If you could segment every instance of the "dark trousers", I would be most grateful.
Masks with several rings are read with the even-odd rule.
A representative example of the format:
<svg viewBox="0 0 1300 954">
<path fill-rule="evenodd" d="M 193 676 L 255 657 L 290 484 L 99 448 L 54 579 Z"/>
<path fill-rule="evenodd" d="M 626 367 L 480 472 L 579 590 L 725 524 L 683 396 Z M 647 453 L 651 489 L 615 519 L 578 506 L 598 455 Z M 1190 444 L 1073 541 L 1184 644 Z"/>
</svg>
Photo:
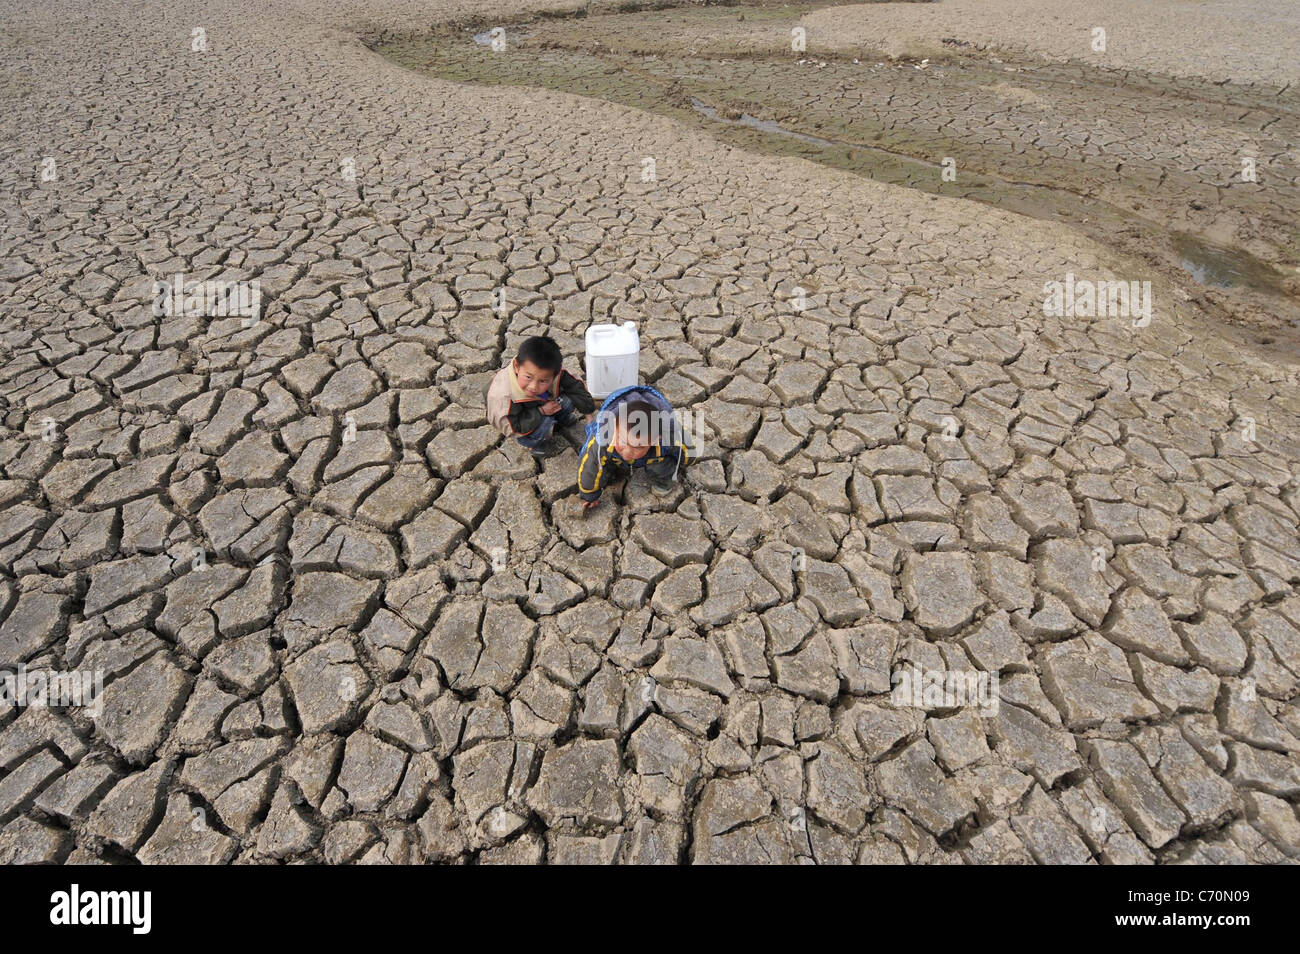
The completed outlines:
<svg viewBox="0 0 1300 954">
<path fill-rule="evenodd" d="M 561 427 L 567 427 L 575 423 L 579 416 L 576 412 L 570 399 L 566 396 L 561 395 L 558 400 L 561 406 L 560 410 L 557 414 L 544 416 L 542 421 L 530 434 L 516 438 L 519 444 L 531 449 L 536 447 L 550 438 L 557 424 Z"/>
</svg>

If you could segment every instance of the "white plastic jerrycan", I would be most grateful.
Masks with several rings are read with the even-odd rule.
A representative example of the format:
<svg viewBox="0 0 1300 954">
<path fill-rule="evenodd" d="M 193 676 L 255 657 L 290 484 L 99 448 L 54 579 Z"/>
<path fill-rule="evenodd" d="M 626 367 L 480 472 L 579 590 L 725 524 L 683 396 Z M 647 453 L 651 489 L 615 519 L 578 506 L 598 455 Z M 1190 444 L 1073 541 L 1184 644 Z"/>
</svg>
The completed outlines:
<svg viewBox="0 0 1300 954">
<path fill-rule="evenodd" d="M 585 336 L 585 365 L 588 390 L 597 401 L 602 400 L 615 391 L 638 383 L 639 365 L 639 335 L 636 323 L 628 321 L 621 325 L 607 324 L 595 324 L 589 327 Z"/>
</svg>

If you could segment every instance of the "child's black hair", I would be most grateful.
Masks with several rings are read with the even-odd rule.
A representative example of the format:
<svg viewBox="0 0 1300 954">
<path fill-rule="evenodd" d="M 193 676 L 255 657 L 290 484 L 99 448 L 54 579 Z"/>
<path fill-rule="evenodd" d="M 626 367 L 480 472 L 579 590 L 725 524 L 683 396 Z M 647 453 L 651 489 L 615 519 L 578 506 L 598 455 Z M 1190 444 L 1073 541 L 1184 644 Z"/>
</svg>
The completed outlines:
<svg viewBox="0 0 1300 954">
<path fill-rule="evenodd" d="M 534 336 L 525 340 L 520 346 L 516 359 L 520 365 L 528 361 L 543 371 L 559 372 L 562 368 L 563 358 L 559 345 L 550 336 Z"/>
<path fill-rule="evenodd" d="M 650 421 L 660 413 L 658 409 L 643 398 L 633 397 L 626 400 L 623 404 L 628 420 L 634 420 L 633 414 L 643 415 L 643 420 Z"/>
</svg>

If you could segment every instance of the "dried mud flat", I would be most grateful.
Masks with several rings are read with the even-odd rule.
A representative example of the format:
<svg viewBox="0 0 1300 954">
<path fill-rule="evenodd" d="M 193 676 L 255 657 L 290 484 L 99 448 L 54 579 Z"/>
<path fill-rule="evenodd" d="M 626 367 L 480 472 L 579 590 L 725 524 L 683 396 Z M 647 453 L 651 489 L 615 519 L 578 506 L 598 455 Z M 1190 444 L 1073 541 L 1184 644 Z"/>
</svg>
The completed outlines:
<svg viewBox="0 0 1300 954">
<path fill-rule="evenodd" d="M 1152 73 L 1139 67 L 1161 57 L 1124 57 L 1125 42 L 1140 25 L 1094 10 L 1116 35 L 1103 52 L 1092 51 L 1088 31 L 1061 31 L 1075 40 L 1075 57 L 1059 61 L 1023 47 L 990 50 L 986 42 L 860 28 L 875 18 L 842 7 L 770 6 L 692 6 L 539 19 L 500 27 L 505 49 L 492 49 L 488 31 L 469 28 L 392 39 L 378 45 L 379 53 L 421 72 L 457 81 L 553 88 L 653 111 L 709 131 L 723 141 L 770 155 L 798 156 L 893 184 L 977 201 L 1068 227 L 1146 262 L 1247 340 L 1293 356 L 1300 348 L 1300 235 L 1293 213 L 1300 205 L 1300 96 L 1288 94 L 1287 84 Z M 804 29 L 806 52 L 791 52 L 793 27 Z"/>
<path fill-rule="evenodd" d="M 809 11 L 810 57 L 820 24 L 833 24 L 840 46 L 810 80 L 750 54 L 730 87 L 706 56 L 692 82 L 715 85 L 721 110 L 780 97 L 798 107 L 773 118 L 844 136 L 873 121 L 889 149 L 929 162 L 952 136 L 960 188 L 1067 179 L 1163 236 L 1182 230 L 1246 252 L 1282 277 L 1270 296 L 1197 288 L 1159 246 L 1059 223 L 925 191 L 730 140 L 671 115 L 552 90 L 439 79 L 394 65 L 369 48 L 574 12 L 575 5 L 237 2 L 166 4 L 141 32 L 137 4 L 111 1 L 32 8 L 0 3 L 0 190 L 0 663 L 8 670 L 102 672 L 104 708 L 0 708 L 0 861 L 99 862 L 1284 862 L 1300 853 L 1300 485 L 1300 387 L 1283 338 L 1294 253 L 1293 23 L 1264 3 L 1188 4 L 1180 22 L 1221 77 L 1179 68 L 1180 40 L 1156 28 L 1171 5 L 1086 4 L 1052 20 L 1032 1 L 870 6 Z M 523 336 L 548 329 L 576 356 L 585 326 L 602 319 L 641 321 L 644 376 L 715 432 L 671 502 L 633 482 L 586 518 L 576 512 L 573 453 L 537 464 L 485 426 L 482 387 Z M 1104 96 L 1110 132 L 1081 142 L 1069 84 L 1085 67 L 1057 49 L 1100 14 L 1142 33 L 1141 49 L 1116 44 L 1114 69 L 1142 76 L 1085 80 L 1089 96 Z M 1152 280 L 1153 319 L 1044 316 L 1043 285 L 1067 276 Z M 154 280 L 257 281 L 259 319 L 154 314 Z M 890 675 L 912 669 L 998 674 L 997 709 L 894 705 Z M 896 53 L 927 58 L 935 34 L 957 53 L 847 72 L 862 36 L 887 33 Z M 1227 187 L 1242 138 L 1259 149 L 1261 190 Z M 1247 63 L 1236 23 L 1275 17 Z M 1222 313 L 1250 306 L 1271 320 L 1231 328 Z M 575 55 L 555 19 L 549 53 Z"/>
</svg>

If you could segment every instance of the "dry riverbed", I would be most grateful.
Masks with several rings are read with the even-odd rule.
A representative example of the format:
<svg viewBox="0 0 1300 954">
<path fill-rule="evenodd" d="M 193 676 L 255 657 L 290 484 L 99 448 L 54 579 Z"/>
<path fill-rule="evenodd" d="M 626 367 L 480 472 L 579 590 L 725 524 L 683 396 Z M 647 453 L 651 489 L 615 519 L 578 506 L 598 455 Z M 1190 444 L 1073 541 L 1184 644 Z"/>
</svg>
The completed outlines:
<svg viewBox="0 0 1300 954">
<path fill-rule="evenodd" d="M 1294 353 L 1300 322 L 1300 238 L 1293 212 L 1300 207 L 1299 99 L 1270 85 L 1106 69 L 1087 62 L 1050 62 L 1031 54 L 994 54 L 952 37 L 934 51 L 916 47 L 916 55 L 885 55 L 886 42 L 819 49 L 812 32 L 805 51 L 792 51 L 792 30 L 816 19 L 815 4 L 661 9 L 587 16 L 554 16 L 500 27 L 494 47 L 491 24 L 385 41 L 376 47 L 393 61 L 423 72 L 463 82 L 534 86 L 576 93 L 660 113 L 705 129 L 730 144 L 769 154 L 797 156 L 897 185 L 976 201 L 1080 230 L 1103 244 L 1138 257 L 1250 342 Z"/>
<path fill-rule="evenodd" d="M 579 0 L 182 0 L 151 5 L 145 30 L 138 0 L 0 6 L 0 671 L 102 676 L 102 705 L 0 706 L 0 863 L 1278 863 L 1296 859 L 1300 753 L 1300 394 L 1294 353 L 1279 352 L 1288 281 L 1247 277 L 1294 264 L 1290 93 L 1273 96 L 1299 69 L 1300 17 L 1264 0 L 969 0 L 826 8 L 714 9 L 537 21 L 537 11 L 588 8 Z M 705 432 L 672 497 L 660 499 L 637 476 L 584 513 L 573 449 L 540 462 L 487 424 L 483 390 L 528 335 L 551 334 L 576 372 L 592 322 L 638 321 L 641 374 Z M 1142 277 L 1149 252 L 1154 320 L 1045 311 L 1045 282 Z M 239 287 L 251 314 L 158 300 L 157 282 Z M 1093 21 L 1112 27 L 1107 72 L 1070 61 Z M 1222 266 L 1174 247 L 1176 232 L 1233 249 Z M 395 66 L 372 48 L 436 29 L 437 37 L 386 51 L 439 76 Z M 1232 180 L 1245 144 L 1259 151 L 1258 189 Z M 1207 282 L 1234 268 L 1242 284 L 1218 290 L 1178 266 L 1185 253 Z M 780 49 L 798 16 L 809 28 L 806 55 Z M 508 50 L 495 53 L 472 37 L 503 23 Z M 922 670 L 923 697 L 896 688 Z"/>
</svg>

